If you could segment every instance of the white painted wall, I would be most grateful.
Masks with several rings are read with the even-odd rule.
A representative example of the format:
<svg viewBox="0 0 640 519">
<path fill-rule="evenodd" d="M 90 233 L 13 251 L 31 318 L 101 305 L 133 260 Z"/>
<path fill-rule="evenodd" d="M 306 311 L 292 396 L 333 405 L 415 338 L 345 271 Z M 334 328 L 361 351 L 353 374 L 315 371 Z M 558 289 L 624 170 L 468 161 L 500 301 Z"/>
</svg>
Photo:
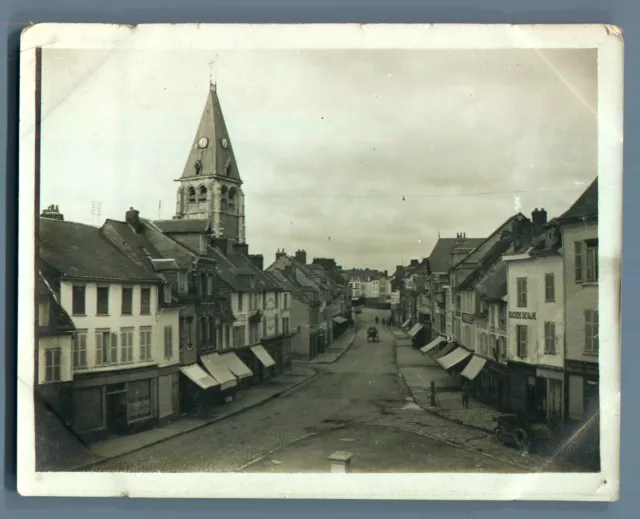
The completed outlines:
<svg viewBox="0 0 640 519">
<path fill-rule="evenodd" d="M 508 304 L 507 311 L 508 359 L 539 366 L 564 367 L 564 349 L 565 335 L 564 312 L 564 300 L 563 261 L 561 256 L 508 261 Z M 544 353 L 545 342 L 544 327 L 545 322 L 554 322 L 556 335 L 556 352 L 553 356 Z M 516 325 L 528 325 L 528 337 L 527 358 L 522 358 L 517 355 L 517 344 Z M 527 305 L 524 309 L 517 306 L 517 278 L 527 278 Z M 555 302 L 545 302 L 545 277 L 546 273 L 553 273 L 555 278 Z M 535 313 L 536 319 L 521 319 L 510 316 L 510 312 L 522 312 Z"/>
<path fill-rule="evenodd" d="M 120 370 L 124 368 L 136 368 L 158 364 L 167 365 L 179 362 L 178 347 L 178 310 L 165 314 L 161 319 L 158 313 L 158 287 L 154 285 L 126 284 L 113 283 L 109 284 L 100 283 L 99 286 L 109 286 L 109 315 L 97 315 L 97 283 L 75 283 L 86 287 L 85 296 L 85 315 L 73 315 L 72 290 L 74 283 L 61 282 L 60 303 L 71 317 L 78 331 L 86 330 L 87 367 L 75 368 L 74 372 L 88 372 Z M 118 338 L 118 362 L 103 365 L 96 363 L 96 329 L 107 329 L 112 333 L 116 333 Z M 121 362 L 122 348 L 120 332 L 122 328 L 133 328 L 133 362 Z M 150 360 L 140 361 L 140 327 L 151 327 L 152 344 Z M 170 359 L 164 359 L 164 348 L 163 335 L 164 325 L 169 323 L 174 327 L 175 355 Z M 133 288 L 133 303 L 131 315 L 123 315 L 121 306 L 123 286 Z M 144 315 L 140 313 L 141 291 L 142 286 L 150 288 L 150 314 Z"/>
</svg>

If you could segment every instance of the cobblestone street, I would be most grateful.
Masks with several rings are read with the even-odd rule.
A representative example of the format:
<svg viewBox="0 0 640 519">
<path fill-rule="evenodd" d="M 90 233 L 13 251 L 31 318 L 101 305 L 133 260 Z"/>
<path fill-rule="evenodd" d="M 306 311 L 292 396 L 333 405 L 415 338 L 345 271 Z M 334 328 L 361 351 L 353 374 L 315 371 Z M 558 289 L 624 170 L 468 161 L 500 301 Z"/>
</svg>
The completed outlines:
<svg viewBox="0 0 640 519">
<path fill-rule="evenodd" d="M 320 372 L 316 378 L 292 392 L 238 415 L 95 466 L 96 471 L 180 472 L 191 471 L 287 471 L 328 471 L 327 456 L 338 449 L 353 452 L 353 471 L 453 471 L 497 471 L 552 470 L 543 458 L 522 455 L 516 450 L 500 445 L 491 434 L 458 424 L 423 409 L 415 403 L 398 372 L 395 341 L 390 329 L 379 327 L 382 339 L 377 343 L 367 343 L 366 329 L 376 315 L 387 314 L 367 309 L 358 317 L 356 339 L 348 352 L 335 363 L 313 367 Z M 415 446 L 415 450 L 406 448 L 407 443 Z"/>
</svg>

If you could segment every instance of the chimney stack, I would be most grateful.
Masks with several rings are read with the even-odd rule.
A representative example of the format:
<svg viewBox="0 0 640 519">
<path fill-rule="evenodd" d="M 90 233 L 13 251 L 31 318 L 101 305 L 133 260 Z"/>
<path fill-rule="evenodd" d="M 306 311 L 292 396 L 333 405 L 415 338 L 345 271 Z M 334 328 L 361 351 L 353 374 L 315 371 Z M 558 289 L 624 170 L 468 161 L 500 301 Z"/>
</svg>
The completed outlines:
<svg viewBox="0 0 640 519">
<path fill-rule="evenodd" d="M 132 207 L 130 207 L 130 210 L 126 212 L 125 219 L 126 223 L 138 234 L 142 231 L 143 227 L 139 217 L 139 212 Z"/>
<path fill-rule="evenodd" d="M 261 271 L 265 270 L 264 269 L 264 259 L 263 255 L 259 254 L 252 254 L 248 256 L 250 257 L 249 258 L 254 265 Z"/>
<path fill-rule="evenodd" d="M 307 262 L 306 250 L 297 250 L 295 254 L 295 260 L 302 264 L 306 264 Z"/>
<path fill-rule="evenodd" d="M 536 231 L 536 234 L 540 232 L 542 227 L 547 224 L 547 213 L 543 208 L 539 210 L 535 208 L 531 215 L 531 219 Z"/>
<path fill-rule="evenodd" d="M 276 260 L 277 260 L 282 257 L 286 257 L 287 255 L 284 249 L 277 249 L 276 255 L 275 256 Z"/>
</svg>

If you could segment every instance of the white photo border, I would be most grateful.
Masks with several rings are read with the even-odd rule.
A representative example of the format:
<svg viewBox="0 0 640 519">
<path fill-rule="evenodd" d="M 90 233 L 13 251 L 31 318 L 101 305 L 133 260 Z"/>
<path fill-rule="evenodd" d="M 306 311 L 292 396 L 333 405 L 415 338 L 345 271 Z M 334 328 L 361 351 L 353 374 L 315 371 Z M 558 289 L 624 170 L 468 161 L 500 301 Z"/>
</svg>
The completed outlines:
<svg viewBox="0 0 640 519">
<path fill-rule="evenodd" d="M 21 495 L 58 496 L 113 496 L 177 498 L 397 499 L 414 500 L 516 500 L 613 501 L 619 498 L 620 432 L 620 294 L 622 223 L 623 70 L 623 44 L 620 28 L 607 25 L 548 25 L 410 24 L 292 24 L 288 25 L 208 24 L 155 24 L 134 26 L 101 24 L 37 24 L 24 30 L 21 41 L 19 174 L 18 329 L 18 450 L 18 490 Z M 462 474 L 444 473 L 406 474 L 274 474 L 196 473 L 171 474 L 64 472 L 36 472 L 33 387 L 35 330 L 35 246 L 36 188 L 34 172 L 35 48 L 52 49 L 151 50 L 256 49 L 567 49 L 595 48 L 598 52 L 598 136 L 599 226 L 609 232 L 599 233 L 599 307 L 600 325 L 600 383 L 601 473 Z"/>
</svg>

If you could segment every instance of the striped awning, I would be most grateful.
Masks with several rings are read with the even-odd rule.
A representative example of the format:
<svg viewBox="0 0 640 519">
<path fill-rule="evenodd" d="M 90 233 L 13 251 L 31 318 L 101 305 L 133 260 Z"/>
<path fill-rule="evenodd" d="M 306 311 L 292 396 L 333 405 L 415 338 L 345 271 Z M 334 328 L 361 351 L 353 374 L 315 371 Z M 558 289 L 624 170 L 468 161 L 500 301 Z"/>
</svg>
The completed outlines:
<svg viewBox="0 0 640 519">
<path fill-rule="evenodd" d="M 232 352 L 221 354 L 222 360 L 231 373 L 241 380 L 245 378 L 249 377 L 253 375 L 252 371 L 248 368 L 236 354 Z"/>
</svg>

